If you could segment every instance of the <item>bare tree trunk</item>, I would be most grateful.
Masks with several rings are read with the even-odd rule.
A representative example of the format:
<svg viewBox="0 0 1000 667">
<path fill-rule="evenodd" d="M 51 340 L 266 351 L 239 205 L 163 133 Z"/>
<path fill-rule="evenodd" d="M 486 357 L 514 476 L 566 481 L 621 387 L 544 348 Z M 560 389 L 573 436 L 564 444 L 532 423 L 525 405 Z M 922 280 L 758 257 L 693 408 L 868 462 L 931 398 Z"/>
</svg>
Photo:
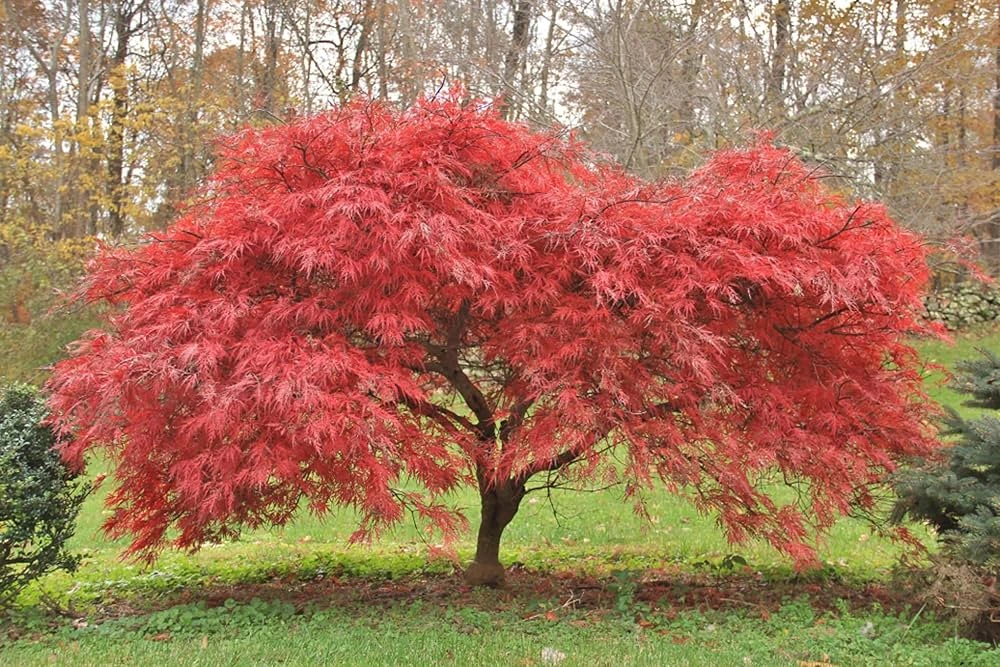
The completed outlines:
<svg viewBox="0 0 1000 667">
<path fill-rule="evenodd" d="M 633 28 L 637 15 L 626 15 L 627 8 L 619 1 L 616 6 L 612 19 L 613 25 L 610 29 L 614 36 L 612 42 L 611 55 L 615 81 L 620 86 L 621 102 L 624 108 L 622 112 L 628 140 L 628 151 L 624 155 L 623 163 L 626 169 L 634 169 L 641 172 L 649 165 L 646 147 L 643 117 L 642 97 L 637 90 L 637 76 L 629 55 L 629 47 L 634 34 Z"/>
<path fill-rule="evenodd" d="M 992 104 L 993 123 L 992 134 L 992 148 L 991 167 L 994 172 L 1000 172 L 1000 1 L 996 7 L 996 14 L 994 28 L 996 43 L 994 51 L 994 86 Z M 993 248 L 994 270 L 1000 261 L 997 256 L 1000 255 L 1000 217 L 1000 208 L 995 207 L 990 216 L 990 221 L 988 225 L 988 233 L 991 239 Z"/>
<path fill-rule="evenodd" d="M 541 70 L 539 75 L 540 87 L 538 102 L 539 106 L 543 111 L 548 112 L 549 108 L 549 101 L 548 97 L 553 55 L 555 30 L 558 18 L 559 6 L 554 0 L 550 0 L 550 12 L 548 18 L 549 23 L 547 29 Z"/>
<path fill-rule="evenodd" d="M 89 12 L 89 0 L 78 0 L 78 24 L 79 36 L 78 55 L 79 61 L 77 107 L 76 116 L 78 124 L 84 119 L 88 111 L 91 73 L 90 69 L 91 61 L 91 42 Z"/>
<path fill-rule="evenodd" d="M 109 205 L 108 216 L 108 232 L 114 238 L 120 237 L 124 231 L 124 137 L 128 108 L 128 89 L 126 65 L 132 28 L 133 9 L 120 2 L 115 8 L 114 22 L 116 37 L 116 45 L 110 62 L 112 97 L 111 119 L 108 132 L 107 155 L 107 168 Z"/>
<path fill-rule="evenodd" d="M 361 18 L 361 29 L 354 55 L 352 65 L 351 76 L 351 80 L 349 84 L 350 90 L 354 93 L 359 92 L 361 79 L 364 74 L 364 62 L 365 54 L 368 50 L 370 41 L 373 23 L 373 11 L 372 0 L 366 0 L 362 10 L 363 14 Z"/>
<path fill-rule="evenodd" d="M 247 99 L 245 94 L 247 81 L 246 80 L 246 48 L 247 28 L 249 9 L 249 3 L 244 3 L 240 16 L 239 41 L 236 57 L 236 91 L 237 106 L 239 113 L 241 119 L 245 118 L 247 113 Z"/>
<path fill-rule="evenodd" d="M 410 71 L 411 76 L 403 77 L 398 81 L 403 104 L 409 105 L 415 101 L 422 91 L 424 83 L 419 73 L 421 69 L 418 64 L 418 52 L 414 34 L 413 9 L 409 0 L 400 0 L 397 5 L 398 26 L 397 31 L 398 39 L 401 45 L 403 66 Z"/>
<path fill-rule="evenodd" d="M 780 116 L 784 116 L 784 95 L 787 72 L 791 26 L 790 17 L 790 0 L 776 0 L 773 6 L 773 13 L 772 18 L 774 37 L 774 42 L 770 70 L 767 82 L 767 97 L 771 113 Z"/>
<path fill-rule="evenodd" d="M 263 79 L 261 83 L 261 108 L 272 115 L 276 112 L 277 65 L 279 50 L 278 17 L 279 13 L 276 0 L 268 0 L 264 5 L 265 17 L 265 54 Z"/>
<path fill-rule="evenodd" d="M 517 513 L 521 501 L 525 494 L 525 483 L 510 480 L 491 487 L 485 480 L 481 472 L 478 476 L 481 502 L 481 519 L 478 531 L 475 556 L 465 573 L 466 582 L 475 586 L 500 586 L 504 581 L 504 568 L 499 559 L 499 550 L 503 532 Z"/>
<path fill-rule="evenodd" d="M 82 235 L 81 221 L 79 218 L 66 220 L 66 198 L 63 193 L 67 190 L 71 190 L 69 198 L 72 200 L 78 193 L 76 179 L 72 179 L 68 165 L 67 155 L 57 129 L 54 150 L 58 173 L 58 183 L 54 197 L 53 213 L 54 225 L 58 235 L 65 237 L 77 237 Z M 59 104 L 58 74 L 59 62 L 59 46 L 69 30 L 69 16 L 67 12 L 67 21 L 58 42 L 53 42 L 50 49 L 48 67 L 44 68 L 47 78 L 50 113 L 53 127 L 58 127 L 61 114 Z M 75 144 L 71 143 L 69 157 L 75 153 Z"/>
<path fill-rule="evenodd" d="M 694 94 L 699 71 L 699 53 L 696 47 L 697 43 L 697 34 L 703 11 L 703 0 L 695 0 L 691 7 L 690 23 L 687 31 L 686 42 L 683 46 L 684 54 L 681 67 L 681 76 L 683 89 L 679 105 L 679 123 L 683 131 L 684 143 L 690 144 L 693 140 L 696 129 L 695 125 Z"/>
<path fill-rule="evenodd" d="M 73 237 L 79 235 L 73 223 L 64 224 L 65 203 L 63 193 L 66 185 L 68 173 L 66 155 L 62 141 L 57 132 L 56 139 L 53 143 L 54 160 L 58 175 L 57 186 L 53 195 L 53 226 L 58 236 L 67 237 Z M 53 68 L 47 71 L 49 111 L 53 127 L 57 127 L 60 117 L 56 62 L 53 62 Z"/>
<path fill-rule="evenodd" d="M 505 56 L 503 72 L 503 85 L 509 94 L 517 90 L 515 82 L 518 78 L 518 74 L 526 58 L 530 32 L 530 26 L 532 15 L 532 0 L 511 0 L 514 12 L 511 39 L 510 45 Z M 512 99 L 506 99 L 504 106 L 504 116 L 509 119 L 516 116 L 517 106 Z"/>
<path fill-rule="evenodd" d="M 91 82 L 93 66 L 92 39 L 90 24 L 90 7 L 89 0 L 78 0 L 78 28 L 79 32 L 78 55 L 78 89 L 76 114 L 77 132 L 89 127 L 88 114 L 91 102 Z M 98 211 L 96 203 L 87 203 L 88 194 L 77 185 L 73 188 L 74 208 L 77 221 L 74 225 L 74 235 L 96 234 Z M 80 179 L 81 159 L 73 159 L 73 181 L 79 185 Z M 100 161 L 98 157 L 88 158 L 88 168 L 97 174 L 100 170 Z"/>
<path fill-rule="evenodd" d="M 889 112 L 885 119 L 884 125 L 875 128 L 876 144 L 879 150 L 873 157 L 873 187 L 880 196 L 890 196 L 899 166 L 898 157 L 889 152 L 902 133 L 901 118 L 899 110 L 901 104 L 899 87 L 894 87 L 888 96 Z M 905 55 L 905 43 L 907 34 L 906 13 L 906 0 L 895 0 L 893 29 L 892 72 L 894 76 L 904 67 Z M 873 50 L 880 48 L 877 30 L 873 27 L 874 42 L 872 46 Z"/>
<path fill-rule="evenodd" d="M 992 136 L 993 144 L 993 148 L 991 164 L 993 170 L 1000 170 L 1000 1 L 997 5 L 994 29 L 996 44 L 994 52 L 994 72 L 995 76 L 992 105 L 993 117 L 993 132 Z"/>
<path fill-rule="evenodd" d="M 311 55 L 310 46 L 312 27 L 312 13 L 313 7 L 312 0 L 307 0 L 304 4 L 304 17 L 302 29 L 302 44 L 303 52 L 301 62 L 302 90 L 302 98 L 303 110 L 306 115 L 311 115 L 313 111 L 313 92 L 311 84 L 313 59 Z"/>
<path fill-rule="evenodd" d="M 379 82 L 378 89 L 378 96 L 382 101 L 388 100 L 389 74 L 386 59 L 386 52 L 388 48 L 388 33 L 386 4 L 385 0 L 378 0 L 377 21 L 377 33 L 378 47 L 376 51 L 376 58 L 378 78 Z"/>
<path fill-rule="evenodd" d="M 208 5 L 208 0 L 197 0 L 194 30 L 194 48 L 191 65 L 189 70 L 190 88 L 186 101 L 187 111 L 186 126 L 184 130 L 184 143 L 182 148 L 181 171 L 181 188 L 187 190 L 198 178 L 195 167 L 195 145 L 196 130 L 199 120 L 198 110 L 201 106 L 201 100 L 204 72 L 204 51 Z"/>
</svg>

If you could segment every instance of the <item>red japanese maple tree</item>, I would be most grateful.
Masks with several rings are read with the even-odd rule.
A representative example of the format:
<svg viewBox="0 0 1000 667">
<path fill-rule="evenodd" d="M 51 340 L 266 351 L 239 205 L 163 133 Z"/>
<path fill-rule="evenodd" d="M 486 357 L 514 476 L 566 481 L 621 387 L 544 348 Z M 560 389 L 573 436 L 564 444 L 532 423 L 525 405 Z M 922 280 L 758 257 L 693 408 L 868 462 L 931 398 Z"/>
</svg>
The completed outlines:
<svg viewBox="0 0 1000 667">
<path fill-rule="evenodd" d="M 499 540 L 525 494 L 555 478 L 621 480 L 630 494 L 660 480 L 718 516 L 733 541 L 760 535 L 801 563 L 814 558 L 809 535 L 854 506 L 872 506 L 872 489 L 900 455 L 927 454 L 932 447 L 915 354 L 901 336 L 920 330 L 921 290 L 927 276 L 921 241 L 893 223 L 879 204 L 850 202 L 824 188 L 817 173 L 766 140 L 746 151 L 724 151 L 681 182 L 646 183 L 592 156 L 575 143 L 504 121 L 484 106 L 437 99 L 402 112 L 369 101 L 231 138 L 199 203 L 164 233 L 133 249 L 106 249 L 91 268 L 86 297 L 112 304 L 105 330 L 91 331 L 53 372 L 51 402 L 59 428 L 74 436 L 65 454 L 80 465 L 86 451 L 101 447 L 111 455 L 118 483 L 107 529 L 134 536 L 130 552 L 151 557 L 175 529 L 174 543 L 189 548 L 249 526 L 284 523 L 305 500 L 318 512 L 333 504 L 357 507 L 364 533 L 399 520 L 412 507 L 450 534 L 462 525 L 441 497 L 461 484 L 477 486 L 482 512 L 470 582 L 500 581 Z M 771 478 L 801 485 L 802 493 L 789 505 L 767 495 Z M 401 492 L 404 479 L 418 481 L 425 492 Z"/>
</svg>

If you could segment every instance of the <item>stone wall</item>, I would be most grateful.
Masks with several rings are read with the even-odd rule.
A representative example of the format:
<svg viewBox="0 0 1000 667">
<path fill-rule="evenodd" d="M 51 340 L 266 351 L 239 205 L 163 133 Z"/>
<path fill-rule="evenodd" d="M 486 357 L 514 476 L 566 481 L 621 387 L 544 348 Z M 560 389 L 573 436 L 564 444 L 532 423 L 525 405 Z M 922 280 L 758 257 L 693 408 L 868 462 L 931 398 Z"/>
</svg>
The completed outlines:
<svg viewBox="0 0 1000 667">
<path fill-rule="evenodd" d="M 969 283 L 939 290 L 925 297 L 925 305 L 929 318 L 943 323 L 950 331 L 970 328 L 1000 321 L 1000 287 L 975 283 Z"/>
</svg>

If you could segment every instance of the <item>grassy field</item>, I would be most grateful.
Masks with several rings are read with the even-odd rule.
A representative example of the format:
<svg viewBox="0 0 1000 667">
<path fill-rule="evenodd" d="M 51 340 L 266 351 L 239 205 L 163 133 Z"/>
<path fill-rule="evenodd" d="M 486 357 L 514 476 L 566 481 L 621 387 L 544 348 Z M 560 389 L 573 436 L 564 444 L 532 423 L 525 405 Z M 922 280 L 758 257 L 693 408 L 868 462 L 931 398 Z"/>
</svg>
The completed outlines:
<svg viewBox="0 0 1000 667">
<path fill-rule="evenodd" d="M 348 511 L 320 518 L 304 514 L 286 528 L 250 532 L 237 542 L 208 546 L 194 554 L 167 552 L 151 568 L 118 560 L 123 544 L 106 540 L 98 529 L 105 515 L 102 490 L 87 500 L 72 547 L 86 557 L 78 573 L 55 573 L 23 593 L 17 607 L 0 616 L 0 664 L 374 664 L 648 664 L 652 665 L 895 664 L 931 665 L 1000 664 L 1000 658 L 977 644 L 956 637 L 955 627 L 918 607 L 907 607 L 907 597 L 891 577 L 902 550 L 857 520 L 841 520 L 821 547 L 822 569 L 796 574 L 787 561 L 764 543 L 730 546 L 711 517 L 700 516 L 688 503 L 663 493 L 650 498 L 648 522 L 637 517 L 615 491 L 530 497 L 504 536 L 504 557 L 513 567 L 506 590 L 482 591 L 465 588 L 454 562 L 428 559 L 424 533 L 405 524 L 373 546 L 346 546 L 356 523 Z M 920 345 L 924 360 L 947 367 L 981 347 L 1000 349 L 1000 332 L 959 339 L 954 347 L 936 343 Z M 928 390 L 934 399 L 956 407 L 961 398 L 940 384 L 940 374 L 929 376 Z M 475 496 L 470 492 L 453 498 L 476 521 Z M 459 560 L 470 557 L 471 539 L 459 543 Z"/>
</svg>

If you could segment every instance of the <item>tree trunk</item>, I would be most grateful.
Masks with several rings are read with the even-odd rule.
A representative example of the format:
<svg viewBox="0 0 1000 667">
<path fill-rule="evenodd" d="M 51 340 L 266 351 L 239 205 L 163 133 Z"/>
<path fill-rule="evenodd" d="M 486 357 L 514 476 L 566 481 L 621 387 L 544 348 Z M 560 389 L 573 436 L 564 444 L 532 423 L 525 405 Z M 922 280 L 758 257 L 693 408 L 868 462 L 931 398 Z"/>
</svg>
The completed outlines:
<svg viewBox="0 0 1000 667">
<path fill-rule="evenodd" d="M 132 24 L 135 10 L 121 1 L 115 8 L 115 19 L 116 45 L 110 64 L 112 95 L 112 105 L 107 144 L 107 188 L 109 200 L 108 215 L 108 231 L 112 238 L 118 239 L 125 231 L 125 218 L 124 214 L 125 200 L 124 164 L 125 152 L 125 125 L 128 113 L 128 73 L 125 65 L 129 54 L 129 41 L 133 31 Z"/>
<path fill-rule="evenodd" d="M 245 73 L 248 17 L 250 10 L 250 3 L 244 3 L 240 16 L 239 43 L 236 56 L 236 87 L 235 91 L 236 95 L 238 114 L 241 121 L 247 117 L 246 90 L 246 78 Z"/>
<path fill-rule="evenodd" d="M 365 73 L 365 55 L 369 48 L 369 44 L 373 26 L 374 12 L 374 8 L 372 4 L 372 0 L 367 0 L 362 10 L 361 30 L 356 47 L 353 59 L 351 75 L 349 86 L 352 93 L 356 93 L 360 90 L 361 80 Z"/>
<path fill-rule="evenodd" d="M 499 551 L 502 533 L 517 512 L 521 501 L 525 494 L 525 487 L 523 482 L 506 481 L 493 487 L 487 487 L 481 477 L 480 482 L 481 510 L 481 520 L 478 533 L 476 551 L 474 559 L 465 572 L 466 581 L 469 585 L 494 587 L 504 584 L 504 569 L 499 559 Z"/>
<path fill-rule="evenodd" d="M 181 149 L 181 163 L 180 186 L 177 196 L 186 196 L 188 189 L 197 181 L 199 176 L 195 167 L 197 128 L 199 121 L 199 109 L 203 106 L 201 101 L 204 71 L 204 51 L 208 6 L 208 0 L 197 0 L 194 30 L 194 50 L 189 73 L 191 85 L 185 101 L 186 109 L 186 124 L 182 129 L 183 143 Z"/>
<path fill-rule="evenodd" d="M 541 111 L 546 114 L 549 112 L 549 82 L 550 78 L 552 61 L 554 56 L 554 41 L 559 9 L 559 4 L 553 0 L 550 0 L 550 9 L 541 69 L 539 74 L 540 88 L 538 100 L 538 105 Z"/>
<path fill-rule="evenodd" d="M 993 141 L 991 163 L 992 170 L 1000 172 L 1000 2 L 996 9 L 995 36 L 997 40 L 994 53 L 994 72 L 995 78 L 992 103 L 993 121 L 993 130 L 992 135 Z M 994 255 L 1000 254 L 1000 214 L 1000 210 L 995 210 L 990 216 L 989 229 L 988 233 L 992 243 Z M 994 271 L 1000 261 L 994 256 Z"/>
<path fill-rule="evenodd" d="M 78 47 L 79 61 L 77 107 L 76 119 L 78 123 L 82 123 L 89 110 L 91 67 L 91 41 L 89 17 L 89 0 L 80 0 L 78 4 L 78 28 L 79 32 Z"/>
<path fill-rule="evenodd" d="M 279 42 L 281 37 L 278 27 L 279 15 L 279 9 L 277 2 L 269 1 L 264 4 L 265 40 L 264 70 L 259 93 L 261 109 L 271 115 L 275 115 L 278 110 L 278 58 L 280 50 Z"/>
<path fill-rule="evenodd" d="M 379 0 L 378 4 L 376 37 L 378 42 L 378 47 L 375 51 L 378 79 L 378 98 L 383 101 L 388 101 L 389 97 L 389 71 L 386 59 L 386 52 L 388 47 L 387 10 L 385 0 Z"/>
<path fill-rule="evenodd" d="M 790 10 L 790 0 L 776 0 L 773 6 L 773 13 L 772 17 L 774 38 L 771 64 L 767 79 L 766 94 L 770 107 L 769 111 L 779 117 L 784 116 L 784 95 L 786 86 L 787 64 L 790 48 L 790 33 L 791 29 Z"/>
<path fill-rule="evenodd" d="M 992 106 L 993 116 L 993 148 L 991 164 L 993 170 L 1000 170 L 1000 3 L 998 3 L 996 13 L 995 36 L 997 40 L 994 55 L 994 73 L 995 77 Z"/>
<path fill-rule="evenodd" d="M 703 0 L 696 0 L 691 4 L 689 26 L 686 33 L 681 62 L 681 80 L 682 92 L 678 106 L 678 124 L 682 130 L 683 137 L 682 142 L 686 145 L 692 145 L 697 128 L 694 103 L 697 94 L 696 89 L 702 55 L 699 51 L 698 34 L 704 6 Z M 668 124 L 664 124 L 664 129 L 668 132 L 674 131 Z"/>
<path fill-rule="evenodd" d="M 511 41 L 504 60 L 503 79 L 502 84 L 508 92 L 502 108 L 504 118 L 508 120 L 514 119 L 522 102 L 521 98 L 513 99 L 515 91 L 519 94 L 523 87 L 523 81 L 516 85 L 519 70 L 526 61 L 530 35 L 530 27 L 532 16 L 532 0 L 521 0 L 516 3 L 512 0 L 513 18 Z"/>
<path fill-rule="evenodd" d="M 409 73 L 398 77 L 398 84 L 402 103 L 407 106 L 413 103 L 423 91 L 423 69 L 418 30 L 420 26 L 415 20 L 413 3 L 409 0 L 403 0 L 395 4 L 395 11 L 398 21 L 396 33 L 401 55 L 401 71 Z M 383 53 L 387 48 L 388 44 L 379 46 Z M 389 15 L 393 15 L 393 9 L 389 7 Z"/>
</svg>

